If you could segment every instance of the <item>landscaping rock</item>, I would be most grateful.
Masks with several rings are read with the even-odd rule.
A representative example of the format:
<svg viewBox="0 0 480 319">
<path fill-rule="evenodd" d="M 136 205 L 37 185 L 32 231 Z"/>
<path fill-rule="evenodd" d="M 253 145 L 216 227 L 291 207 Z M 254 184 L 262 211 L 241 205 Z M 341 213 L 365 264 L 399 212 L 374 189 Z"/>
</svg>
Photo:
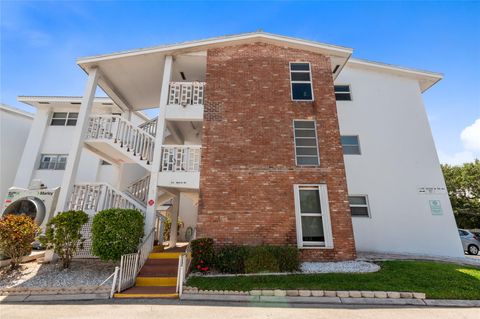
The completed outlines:
<svg viewBox="0 0 480 319">
<path fill-rule="evenodd" d="M 262 290 L 261 293 L 262 296 L 274 296 L 274 290 Z"/>
<path fill-rule="evenodd" d="M 415 292 L 413 294 L 413 298 L 418 299 L 426 299 L 426 297 L 425 293 L 421 293 Z"/>
<path fill-rule="evenodd" d="M 298 290 L 286 290 L 286 296 L 297 296 L 299 295 Z"/>
<path fill-rule="evenodd" d="M 410 299 L 413 298 L 413 294 L 409 292 L 400 292 L 400 298 L 406 298 Z"/>
<path fill-rule="evenodd" d="M 374 292 L 372 291 L 361 291 L 361 294 L 363 298 L 374 298 L 375 296 L 374 297 Z"/>
<path fill-rule="evenodd" d="M 362 296 L 360 291 L 349 291 L 349 297 L 354 298 L 361 298 Z"/>
<path fill-rule="evenodd" d="M 345 261 L 343 262 L 306 262 L 302 263 L 301 268 L 302 272 L 307 273 L 362 273 L 375 272 L 381 269 L 377 264 L 363 261 Z"/>
<path fill-rule="evenodd" d="M 311 291 L 312 295 L 312 296 L 317 297 L 323 297 L 324 295 L 324 291 L 322 290 L 313 290 Z"/>
<path fill-rule="evenodd" d="M 375 291 L 374 293 L 374 297 L 377 298 L 387 298 L 387 293 L 383 291 Z"/>
<path fill-rule="evenodd" d="M 251 290 L 250 293 L 250 295 L 254 296 L 258 296 L 262 295 L 262 291 L 260 290 Z"/>
<path fill-rule="evenodd" d="M 309 290 L 300 290 L 298 291 L 299 295 L 299 296 L 303 297 L 307 297 L 311 296 L 311 291 Z"/>
<path fill-rule="evenodd" d="M 347 291 L 337 291 L 336 293 L 337 297 L 342 298 L 348 298 L 349 296 L 349 292 Z"/>
<path fill-rule="evenodd" d="M 387 293 L 388 298 L 395 299 L 399 299 L 400 297 L 400 293 L 398 292 L 387 292 Z"/>
<path fill-rule="evenodd" d="M 274 296 L 281 297 L 282 297 L 286 296 L 286 292 L 285 290 L 281 290 L 277 289 L 275 290 L 274 291 Z"/>
</svg>

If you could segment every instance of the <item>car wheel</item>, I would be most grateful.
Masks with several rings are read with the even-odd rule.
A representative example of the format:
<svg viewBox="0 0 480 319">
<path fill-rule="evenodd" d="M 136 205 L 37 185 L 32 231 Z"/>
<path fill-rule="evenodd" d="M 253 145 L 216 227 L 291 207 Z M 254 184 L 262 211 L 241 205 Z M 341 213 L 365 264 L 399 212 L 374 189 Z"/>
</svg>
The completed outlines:
<svg viewBox="0 0 480 319">
<path fill-rule="evenodd" d="M 472 255 L 478 255 L 479 251 L 479 247 L 478 247 L 475 245 L 469 245 L 468 248 L 468 253 Z"/>
</svg>

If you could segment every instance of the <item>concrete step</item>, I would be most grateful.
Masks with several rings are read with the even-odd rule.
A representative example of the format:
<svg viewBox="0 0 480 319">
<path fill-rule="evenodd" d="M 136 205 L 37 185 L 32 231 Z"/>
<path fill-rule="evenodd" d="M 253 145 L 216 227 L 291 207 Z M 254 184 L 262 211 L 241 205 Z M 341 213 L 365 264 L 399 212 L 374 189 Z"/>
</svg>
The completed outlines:
<svg viewBox="0 0 480 319">
<path fill-rule="evenodd" d="M 120 293 L 114 295 L 115 298 L 178 298 L 178 294 L 176 292 L 176 287 L 172 286 L 163 287 L 153 286 L 135 286 L 124 291 Z"/>
<path fill-rule="evenodd" d="M 135 286 L 144 286 L 159 287 L 176 286 L 177 282 L 177 277 L 170 277 L 137 277 L 136 280 Z"/>
</svg>

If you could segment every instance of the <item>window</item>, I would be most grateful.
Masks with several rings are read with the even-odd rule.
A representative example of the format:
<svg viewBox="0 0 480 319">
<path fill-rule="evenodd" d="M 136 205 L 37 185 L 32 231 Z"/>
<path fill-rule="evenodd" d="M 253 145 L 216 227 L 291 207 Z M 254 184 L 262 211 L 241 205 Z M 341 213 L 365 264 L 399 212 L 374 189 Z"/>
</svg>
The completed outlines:
<svg viewBox="0 0 480 319">
<path fill-rule="evenodd" d="M 292 99 L 295 101 L 313 101 L 313 96 L 311 74 L 310 63 L 290 63 L 290 73 L 291 81 Z"/>
<path fill-rule="evenodd" d="M 341 136 L 341 142 L 343 149 L 343 154 L 346 155 L 359 155 L 361 154 L 360 149 L 359 140 L 358 136 Z"/>
<path fill-rule="evenodd" d="M 67 156 L 66 154 L 42 154 L 41 157 L 39 169 L 60 170 L 64 170 L 66 166 Z"/>
<path fill-rule="evenodd" d="M 349 85 L 336 85 L 334 86 L 335 96 L 337 101 L 349 101 L 351 100 L 351 96 L 350 87 Z"/>
<path fill-rule="evenodd" d="M 79 113 L 69 112 L 54 112 L 52 117 L 51 124 L 53 126 L 75 126 L 77 122 L 78 114 Z"/>
<path fill-rule="evenodd" d="M 293 124 L 294 126 L 294 137 L 295 147 L 296 165 L 303 166 L 308 166 L 306 165 L 314 166 L 319 165 L 319 161 L 317 140 L 316 125 L 315 121 L 307 120 L 294 120 Z"/>
<path fill-rule="evenodd" d="M 333 248 L 333 243 L 328 204 L 327 190 L 326 185 L 294 185 L 295 209 L 296 215 L 297 237 L 298 248 L 317 247 Z"/>
<path fill-rule="evenodd" d="M 370 217 L 369 212 L 367 196 L 363 195 L 356 195 L 352 196 L 349 196 L 349 202 L 351 213 L 352 216 L 359 217 Z"/>
</svg>

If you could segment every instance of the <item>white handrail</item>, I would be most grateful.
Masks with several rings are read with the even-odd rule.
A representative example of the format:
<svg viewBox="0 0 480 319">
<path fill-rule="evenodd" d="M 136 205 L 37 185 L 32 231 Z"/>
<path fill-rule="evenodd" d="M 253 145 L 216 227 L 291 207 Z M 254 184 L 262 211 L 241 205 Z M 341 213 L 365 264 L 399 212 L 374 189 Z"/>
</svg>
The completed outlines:
<svg viewBox="0 0 480 319">
<path fill-rule="evenodd" d="M 102 210 L 110 208 L 119 208 L 136 209 L 145 212 L 145 207 L 130 198 L 112 186 L 106 183 L 76 183 L 74 186 L 69 203 L 69 210 L 92 210 L 96 212 Z"/>
<path fill-rule="evenodd" d="M 149 188 L 150 178 L 151 174 L 148 174 L 127 187 L 127 192 L 138 200 L 146 205 L 147 204 L 147 200 Z"/>
<path fill-rule="evenodd" d="M 150 120 L 139 125 L 138 127 L 143 130 L 147 132 L 153 136 L 156 136 L 157 122 L 158 118 L 157 117 Z"/>
<path fill-rule="evenodd" d="M 197 145 L 163 145 L 162 148 L 162 156 L 161 171 L 175 172 L 179 171 L 186 172 L 197 172 L 200 170 L 201 152 L 201 146 Z"/>
<path fill-rule="evenodd" d="M 134 156 L 139 156 L 141 160 L 145 160 L 149 165 L 153 160 L 153 155 L 155 140 L 155 138 L 145 130 L 136 126 L 131 122 L 120 116 L 114 115 L 96 115 L 90 117 L 87 131 L 86 140 L 104 139 L 111 140 L 122 148 L 125 148 L 127 152 L 132 152 Z"/>
<path fill-rule="evenodd" d="M 188 246 L 185 252 L 179 255 L 179 261 L 178 266 L 177 277 L 176 292 L 179 294 L 180 298 L 183 292 L 183 288 L 186 278 L 186 276 L 189 270 L 192 258 L 191 257 L 191 253 L 190 246 Z"/>
<path fill-rule="evenodd" d="M 126 254 L 121 256 L 120 265 L 120 272 L 119 279 L 117 287 L 117 292 L 120 292 L 126 289 L 131 287 L 135 284 L 135 280 L 138 274 L 145 263 L 153 247 L 154 239 L 154 228 L 152 228 L 148 235 L 144 237 L 143 241 L 140 244 L 136 253 Z"/>
</svg>

